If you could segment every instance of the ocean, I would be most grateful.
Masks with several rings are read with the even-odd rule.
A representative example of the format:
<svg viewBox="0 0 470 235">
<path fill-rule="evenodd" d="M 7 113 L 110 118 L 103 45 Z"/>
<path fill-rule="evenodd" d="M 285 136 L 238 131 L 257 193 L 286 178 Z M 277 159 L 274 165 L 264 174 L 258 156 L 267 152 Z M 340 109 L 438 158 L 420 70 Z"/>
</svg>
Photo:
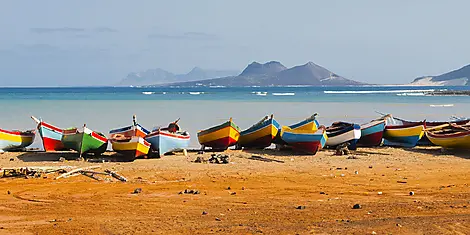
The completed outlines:
<svg viewBox="0 0 470 235">
<path fill-rule="evenodd" d="M 393 86 L 363 86 L 359 87 L 205 87 L 195 87 L 189 88 L 167 87 L 146 88 L 134 87 L 78 87 L 56 88 L 0 88 L 0 128 L 10 130 L 34 129 L 36 125 L 29 117 L 33 115 L 61 128 L 79 127 L 86 123 L 89 128 L 107 134 L 110 129 L 130 125 L 132 121 L 132 115 L 137 115 L 138 122 L 149 129 L 159 126 L 164 126 L 180 117 L 180 126 L 191 134 L 191 148 L 199 147 L 197 140 L 197 131 L 219 124 L 227 120 L 231 117 L 242 130 L 249 127 L 267 115 L 273 114 L 281 124 L 288 125 L 299 121 L 317 113 L 319 122 L 324 125 L 328 125 L 335 121 L 343 121 L 363 123 L 381 116 L 376 112 L 390 113 L 398 117 L 411 120 L 450 120 L 451 116 L 462 117 L 470 117 L 470 96 L 427 96 L 424 92 L 439 89 L 465 90 L 469 87 L 437 87 Z M 38 137 L 33 147 L 41 147 Z"/>
</svg>

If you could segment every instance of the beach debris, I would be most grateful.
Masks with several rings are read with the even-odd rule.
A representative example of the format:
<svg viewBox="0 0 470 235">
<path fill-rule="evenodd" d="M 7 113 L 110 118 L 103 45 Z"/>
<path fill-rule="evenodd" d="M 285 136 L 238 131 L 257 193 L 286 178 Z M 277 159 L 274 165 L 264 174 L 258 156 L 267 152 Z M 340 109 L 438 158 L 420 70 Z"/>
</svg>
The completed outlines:
<svg viewBox="0 0 470 235">
<path fill-rule="evenodd" d="M 380 190 L 378 193 L 378 195 L 382 195 L 383 194 Z"/>
<path fill-rule="evenodd" d="M 105 172 L 109 174 L 114 178 L 119 180 L 123 182 L 127 182 L 128 180 L 124 177 L 121 175 L 120 175 L 116 172 L 112 171 L 108 169 L 106 169 Z"/>
<path fill-rule="evenodd" d="M 200 192 L 199 190 L 188 189 L 185 189 L 185 190 L 178 193 L 179 194 L 192 194 L 196 195 L 201 193 Z"/>
<path fill-rule="evenodd" d="M 404 181 L 397 181 L 397 183 L 407 184 L 406 183 L 408 182 Z"/>
<path fill-rule="evenodd" d="M 358 173 L 358 171 L 353 172 L 357 175 Z"/>
<path fill-rule="evenodd" d="M 67 171 L 67 169 L 71 169 L 74 167 L 70 166 L 30 166 L 28 167 L 18 167 L 4 168 L 0 168 L 0 171 L 3 172 L 2 177 L 27 177 L 25 178 L 33 177 L 38 178 L 42 176 L 44 174 L 48 174 L 57 172 L 62 173 Z"/>
<path fill-rule="evenodd" d="M 402 225 L 398 223 L 395 225 L 398 227 L 402 227 Z"/>
<path fill-rule="evenodd" d="M 64 162 L 67 160 L 63 157 L 61 157 L 57 160 L 60 162 Z"/>
<path fill-rule="evenodd" d="M 353 155 L 351 156 L 349 156 L 345 159 L 359 159 L 357 156 Z"/>
<path fill-rule="evenodd" d="M 351 208 L 354 209 L 360 209 L 363 207 L 359 204 L 353 204 L 355 205 Z"/>
<path fill-rule="evenodd" d="M 320 194 L 327 194 L 325 192 L 321 191 L 320 190 Z"/>
<path fill-rule="evenodd" d="M 204 212 L 203 210 L 202 215 L 207 215 L 209 213 L 205 211 Z"/>
<path fill-rule="evenodd" d="M 410 191 L 409 194 L 410 196 L 414 196 L 412 195 L 416 194 L 412 191 Z"/>
<path fill-rule="evenodd" d="M 204 157 L 198 156 L 195 160 L 194 162 L 197 163 L 207 163 L 207 161 Z"/>
<path fill-rule="evenodd" d="M 374 167 L 370 165 L 368 168 L 371 169 Z"/>
<path fill-rule="evenodd" d="M 241 190 L 245 190 L 245 188 L 246 187 L 242 186 Z"/>
<path fill-rule="evenodd" d="M 9 191 L 7 191 L 7 194 L 10 195 L 12 193 Z"/>
<path fill-rule="evenodd" d="M 208 161 L 209 163 L 220 164 L 228 164 L 230 160 L 228 155 L 220 154 L 212 154 L 210 159 Z"/>
<path fill-rule="evenodd" d="M 142 188 L 137 188 L 131 193 L 134 194 L 140 194 L 142 192 Z"/>
<path fill-rule="evenodd" d="M 306 206 L 300 205 L 296 207 L 296 209 L 301 210 L 306 209 Z"/>
<path fill-rule="evenodd" d="M 100 166 L 91 166 L 89 167 L 80 168 L 74 169 L 72 170 L 62 174 L 55 178 L 55 180 L 62 178 L 72 177 L 71 176 L 82 174 L 81 173 L 81 171 L 86 170 L 94 169 L 102 167 Z"/>
<path fill-rule="evenodd" d="M 231 192 L 230 195 L 236 195 L 236 192 Z"/>
<path fill-rule="evenodd" d="M 231 190 L 231 187 L 229 186 L 228 185 L 227 190 Z"/>
<path fill-rule="evenodd" d="M 10 158 L 9 161 L 14 161 L 14 158 Z"/>
<path fill-rule="evenodd" d="M 374 231 L 371 232 L 372 235 L 376 235 L 377 233 Z"/>
<path fill-rule="evenodd" d="M 336 148 L 335 155 L 341 156 L 344 155 L 349 155 L 350 151 L 349 152 L 348 146 L 351 144 L 348 142 L 340 144 Z"/>
<path fill-rule="evenodd" d="M 214 219 L 217 221 L 221 221 L 221 219 L 217 217 Z"/>
</svg>

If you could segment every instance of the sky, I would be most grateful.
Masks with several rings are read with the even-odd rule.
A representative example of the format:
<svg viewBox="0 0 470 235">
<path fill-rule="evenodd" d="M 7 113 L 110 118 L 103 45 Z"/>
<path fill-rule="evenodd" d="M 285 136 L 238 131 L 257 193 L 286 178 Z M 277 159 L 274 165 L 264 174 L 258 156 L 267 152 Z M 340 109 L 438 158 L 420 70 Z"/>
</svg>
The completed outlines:
<svg viewBox="0 0 470 235">
<path fill-rule="evenodd" d="M 362 82 L 386 84 L 407 83 L 419 76 L 440 74 L 470 64 L 470 33 L 468 29 L 470 1 L 462 0 L 443 1 L 415 0 L 411 1 L 343 0 L 294 0 L 290 1 L 270 0 L 238 0 L 234 1 L 208 0 L 164 0 L 135 0 L 86 0 L 74 1 L 52 0 L 30 1 L 22 0 L 0 1 L 0 86 L 99 86 L 116 84 L 129 73 L 155 68 L 160 68 L 176 73 L 186 73 L 196 66 L 209 69 L 241 70 L 253 61 L 264 62 L 276 60 L 289 67 L 312 61 L 344 77 Z"/>
</svg>

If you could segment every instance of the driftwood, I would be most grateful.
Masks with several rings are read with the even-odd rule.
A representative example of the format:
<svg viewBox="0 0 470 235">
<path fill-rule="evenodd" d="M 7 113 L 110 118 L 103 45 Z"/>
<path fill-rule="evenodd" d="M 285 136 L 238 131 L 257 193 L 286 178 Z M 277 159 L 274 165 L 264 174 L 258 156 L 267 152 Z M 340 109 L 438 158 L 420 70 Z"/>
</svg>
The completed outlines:
<svg viewBox="0 0 470 235">
<path fill-rule="evenodd" d="M 112 177 L 117 179 L 123 182 L 127 182 L 127 179 L 124 177 L 115 172 L 108 169 L 106 169 L 105 172 L 110 174 Z"/>
<path fill-rule="evenodd" d="M 98 177 L 93 174 L 95 173 L 91 173 L 83 172 L 82 170 L 81 174 L 88 177 L 98 181 L 100 181 L 102 180 Z"/>
<path fill-rule="evenodd" d="M 63 174 L 55 178 L 56 180 L 61 178 L 65 178 L 69 177 L 74 174 L 79 174 L 81 171 L 86 170 L 98 168 L 102 167 L 100 166 L 92 166 L 88 167 L 75 169 L 66 173 Z"/>
<path fill-rule="evenodd" d="M 32 166 L 30 167 L 19 167 L 1 168 L 0 170 L 4 172 L 3 173 L 2 177 L 8 177 L 29 176 L 39 176 L 42 174 L 48 174 L 56 172 L 63 172 L 67 170 L 67 169 L 71 169 L 74 167 L 70 166 L 60 166 L 62 167 L 52 166 L 42 167 L 36 166 Z"/>
</svg>

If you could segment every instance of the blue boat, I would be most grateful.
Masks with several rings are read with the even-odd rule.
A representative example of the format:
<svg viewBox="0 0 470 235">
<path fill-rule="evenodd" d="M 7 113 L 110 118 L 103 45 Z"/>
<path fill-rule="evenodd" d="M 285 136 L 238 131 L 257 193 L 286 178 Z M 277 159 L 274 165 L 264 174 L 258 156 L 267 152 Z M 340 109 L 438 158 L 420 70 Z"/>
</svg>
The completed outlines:
<svg viewBox="0 0 470 235">
<path fill-rule="evenodd" d="M 316 154 L 316 152 L 324 147 L 328 138 L 324 126 L 315 131 L 309 130 L 295 129 L 291 129 L 287 127 L 284 127 L 281 132 L 281 137 L 283 141 L 284 141 L 295 150 L 312 154 Z"/>
<path fill-rule="evenodd" d="M 156 153 L 160 156 L 162 156 L 167 153 L 186 149 L 190 143 L 190 135 L 185 131 L 181 131 L 177 123 L 179 119 L 177 121 L 172 123 L 166 128 L 159 128 L 153 131 L 145 137 L 145 140 L 151 144 L 151 150 Z"/>
</svg>

